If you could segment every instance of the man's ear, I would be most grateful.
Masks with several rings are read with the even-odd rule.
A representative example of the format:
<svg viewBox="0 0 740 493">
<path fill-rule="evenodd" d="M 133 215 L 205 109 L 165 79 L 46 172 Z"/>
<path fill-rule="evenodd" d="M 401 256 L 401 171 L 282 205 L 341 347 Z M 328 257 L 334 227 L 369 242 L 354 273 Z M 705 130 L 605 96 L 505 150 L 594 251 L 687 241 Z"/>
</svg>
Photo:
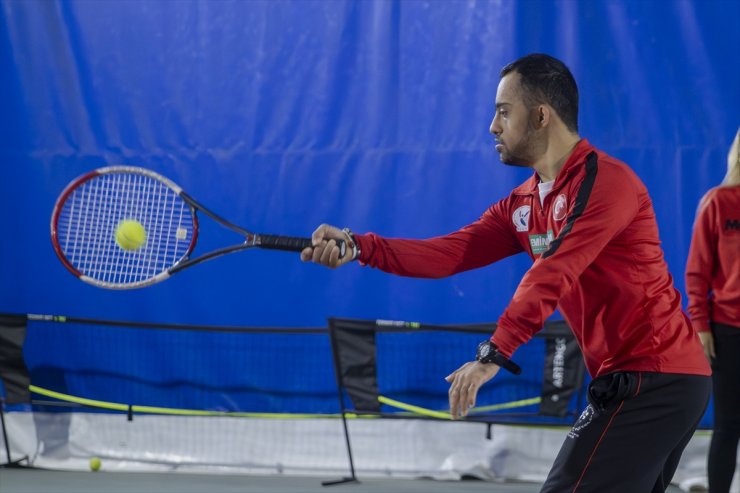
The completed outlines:
<svg viewBox="0 0 740 493">
<path fill-rule="evenodd" d="M 538 105 L 532 109 L 531 116 L 531 122 L 533 127 L 539 129 L 543 128 L 549 125 L 551 122 L 552 115 L 551 110 L 547 105 Z"/>
</svg>

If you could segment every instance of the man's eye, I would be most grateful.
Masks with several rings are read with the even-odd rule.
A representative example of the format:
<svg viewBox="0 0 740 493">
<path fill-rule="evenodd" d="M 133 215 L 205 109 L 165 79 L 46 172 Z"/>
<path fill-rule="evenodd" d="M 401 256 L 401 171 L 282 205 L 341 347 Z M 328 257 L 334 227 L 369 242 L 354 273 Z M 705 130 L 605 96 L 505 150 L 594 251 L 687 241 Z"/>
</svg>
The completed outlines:
<svg viewBox="0 0 740 493">
<path fill-rule="evenodd" d="M 508 111 L 504 110 L 500 110 L 499 114 L 503 117 L 507 117 L 508 115 Z"/>
</svg>

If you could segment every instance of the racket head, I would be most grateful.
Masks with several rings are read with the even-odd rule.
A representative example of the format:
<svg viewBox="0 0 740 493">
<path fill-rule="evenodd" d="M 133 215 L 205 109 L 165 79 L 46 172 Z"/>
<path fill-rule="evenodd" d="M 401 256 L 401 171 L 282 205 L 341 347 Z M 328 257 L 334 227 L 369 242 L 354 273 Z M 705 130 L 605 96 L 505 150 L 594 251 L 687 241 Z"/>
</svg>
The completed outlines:
<svg viewBox="0 0 740 493">
<path fill-rule="evenodd" d="M 83 281 L 99 287 L 111 289 L 129 289 L 147 286 L 161 281 L 169 277 L 171 269 L 188 258 L 195 247 L 198 236 L 198 222 L 195 208 L 182 198 L 182 190 L 170 180 L 150 170 L 132 166 L 109 166 L 94 170 L 75 179 L 62 191 L 54 206 L 51 221 L 51 239 L 56 254 L 69 271 Z M 143 225 L 146 235 L 143 245 L 136 249 L 124 250 L 116 241 L 117 228 L 124 220 L 134 220 Z"/>
</svg>

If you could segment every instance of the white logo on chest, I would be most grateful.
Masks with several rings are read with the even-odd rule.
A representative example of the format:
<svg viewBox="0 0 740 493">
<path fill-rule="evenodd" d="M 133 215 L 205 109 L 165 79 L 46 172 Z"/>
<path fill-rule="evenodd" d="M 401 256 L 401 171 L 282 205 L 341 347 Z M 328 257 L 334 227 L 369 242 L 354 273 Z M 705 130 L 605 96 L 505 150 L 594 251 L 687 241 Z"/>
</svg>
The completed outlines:
<svg viewBox="0 0 740 493">
<path fill-rule="evenodd" d="M 559 194 L 554 203 L 552 211 L 553 219 L 556 221 L 560 221 L 565 218 L 567 211 L 567 198 L 565 194 Z"/>
<path fill-rule="evenodd" d="M 517 232 L 525 232 L 529 230 L 530 207 L 529 205 L 525 205 L 516 209 L 512 215 L 512 220 Z"/>
</svg>

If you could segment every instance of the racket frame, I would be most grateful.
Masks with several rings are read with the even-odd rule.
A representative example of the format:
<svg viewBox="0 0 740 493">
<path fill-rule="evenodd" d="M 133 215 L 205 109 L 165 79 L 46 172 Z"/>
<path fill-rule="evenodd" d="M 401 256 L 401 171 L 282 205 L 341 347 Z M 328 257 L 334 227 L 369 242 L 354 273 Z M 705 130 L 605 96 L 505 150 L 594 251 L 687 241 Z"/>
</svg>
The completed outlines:
<svg viewBox="0 0 740 493">
<path fill-rule="evenodd" d="M 298 252 L 312 245 L 310 238 L 301 238 L 253 233 L 226 220 L 197 201 L 171 180 L 149 169 L 133 166 L 115 165 L 95 169 L 78 177 L 65 187 L 56 202 L 52 213 L 50 229 L 53 248 L 64 266 L 74 275 L 84 282 L 99 287 L 119 290 L 146 287 L 168 279 L 171 275 L 186 268 L 220 256 L 256 247 Z M 125 174 L 142 175 L 158 181 L 176 193 L 189 207 L 192 218 L 192 231 L 190 243 L 180 258 L 169 267 L 154 275 L 145 279 L 133 282 L 112 282 L 96 279 L 83 273 L 68 260 L 59 244 L 59 220 L 64 205 L 71 194 L 85 183 L 95 178 L 107 174 Z M 190 258 L 197 244 L 199 228 L 198 211 L 202 212 L 220 225 L 244 237 L 244 242 L 217 249 L 195 258 Z M 340 250 L 340 257 L 346 255 L 346 241 L 336 240 Z"/>
<path fill-rule="evenodd" d="M 173 268 L 188 260 L 196 245 L 198 238 L 199 225 L 196 210 L 190 202 L 185 201 L 190 209 L 193 225 L 191 240 L 184 254 L 169 268 L 144 280 L 128 283 L 117 283 L 100 280 L 84 274 L 67 259 L 59 243 L 58 225 L 60 216 L 64 205 L 71 194 L 85 183 L 100 176 L 108 174 L 132 174 L 146 176 L 162 183 L 178 195 L 182 197 L 183 191 L 179 186 L 164 176 L 145 168 L 123 165 L 114 165 L 95 169 L 80 176 L 68 184 L 55 202 L 50 225 L 52 245 L 56 254 L 62 263 L 70 272 L 81 280 L 92 285 L 108 289 L 133 289 L 148 286 L 163 281 L 170 277 Z"/>
</svg>

